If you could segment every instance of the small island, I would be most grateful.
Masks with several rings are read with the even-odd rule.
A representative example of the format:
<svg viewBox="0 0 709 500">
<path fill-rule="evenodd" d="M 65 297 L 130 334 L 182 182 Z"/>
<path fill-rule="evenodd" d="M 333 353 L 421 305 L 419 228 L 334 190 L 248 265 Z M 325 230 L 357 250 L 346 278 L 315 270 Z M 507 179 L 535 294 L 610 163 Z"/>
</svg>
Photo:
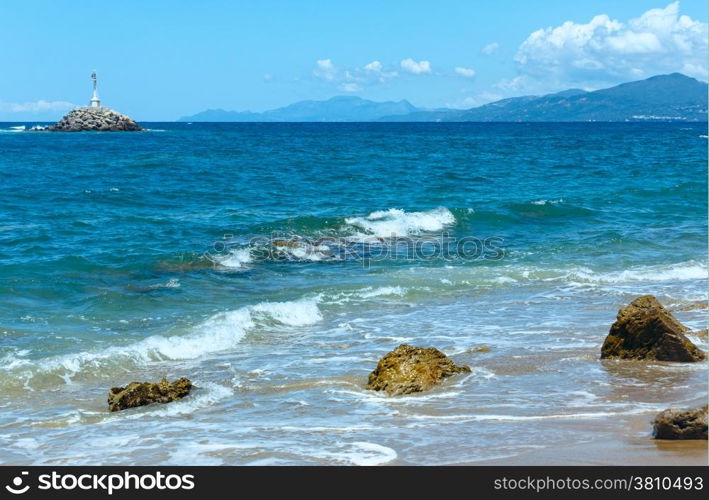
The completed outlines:
<svg viewBox="0 0 709 500">
<path fill-rule="evenodd" d="M 114 110 L 101 106 L 100 99 L 98 98 L 96 73 L 94 71 L 91 76 L 93 83 L 93 94 L 88 107 L 83 107 L 75 109 L 71 111 L 55 124 L 44 130 L 62 132 L 101 131 L 139 131 L 144 130 L 133 119 Z"/>
</svg>

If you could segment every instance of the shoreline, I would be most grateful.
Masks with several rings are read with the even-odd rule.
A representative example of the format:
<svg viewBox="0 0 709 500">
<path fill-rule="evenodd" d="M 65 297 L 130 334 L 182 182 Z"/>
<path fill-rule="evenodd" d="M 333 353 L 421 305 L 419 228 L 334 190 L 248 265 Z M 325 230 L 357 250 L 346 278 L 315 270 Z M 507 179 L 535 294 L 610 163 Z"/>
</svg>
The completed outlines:
<svg viewBox="0 0 709 500">
<path fill-rule="evenodd" d="M 597 440 L 589 442 L 571 443 L 533 450 L 511 457 L 467 463 L 461 465 L 496 466 L 500 465 L 507 466 L 642 466 L 709 466 L 709 444 L 703 440 L 656 440 L 650 436 L 651 424 L 654 413 L 649 412 L 618 418 L 603 419 Z M 564 426 L 566 430 L 599 425 L 598 421 L 583 420 L 558 422 L 559 426 Z"/>
</svg>

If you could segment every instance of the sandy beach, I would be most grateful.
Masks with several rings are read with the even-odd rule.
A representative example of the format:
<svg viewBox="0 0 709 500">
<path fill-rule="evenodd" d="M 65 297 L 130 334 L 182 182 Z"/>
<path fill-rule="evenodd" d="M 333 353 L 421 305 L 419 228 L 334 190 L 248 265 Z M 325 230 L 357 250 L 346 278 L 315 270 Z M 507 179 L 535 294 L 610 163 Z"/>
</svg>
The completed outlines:
<svg viewBox="0 0 709 500">
<path fill-rule="evenodd" d="M 597 428 L 597 439 L 575 443 L 567 443 L 523 453 L 513 457 L 474 463 L 476 465 L 517 465 L 521 466 L 546 465 L 602 466 L 611 465 L 678 466 L 700 466 L 709 465 L 709 448 L 706 441 L 698 440 L 655 440 L 650 436 L 651 422 L 654 415 L 650 413 L 605 421 L 556 422 L 557 426 L 567 428 L 587 428 L 590 424 Z"/>
</svg>

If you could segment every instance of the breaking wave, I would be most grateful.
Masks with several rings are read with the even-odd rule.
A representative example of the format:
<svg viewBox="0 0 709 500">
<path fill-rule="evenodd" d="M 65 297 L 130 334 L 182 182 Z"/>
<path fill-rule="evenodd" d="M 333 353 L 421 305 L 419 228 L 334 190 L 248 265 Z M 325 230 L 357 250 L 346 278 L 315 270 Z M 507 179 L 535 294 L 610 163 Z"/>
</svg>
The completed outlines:
<svg viewBox="0 0 709 500">
<path fill-rule="evenodd" d="M 344 219 L 346 223 L 359 229 L 364 230 L 366 234 L 384 238 L 418 235 L 424 232 L 435 232 L 443 230 L 445 227 L 453 225 L 456 221 L 455 217 L 451 211 L 444 207 L 439 207 L 430 211 L 418 212 L 407 212 L 403 210 L 394 208 L 382 211 L 375 211 L 364 217 L 352 217 Z"/>
<path fill-rule="evenodd" d="M 62 381 L 69 384 L 72 378 L 78 375 L 100 376 L 114 368 L 125 369 L 127 365 L 141 365 L 151 362 L 166 360 L 192 360 L 210 354 L 233 349 L 252 330 L 259 328 L 306 326 L 319 322 L 323 318 L 318 306 L 320 296 L 285 302 L 265 302 L 215 314 L 201 323 L 191 328 L 187 334 L 167 336 L 155 335 L 130 344 L 37 359 L 15 356 L 0 368 L 0 387 L 23 386 L 30 388 L 36 377 L 50 377 L 53 383 Z"/>
</svg>

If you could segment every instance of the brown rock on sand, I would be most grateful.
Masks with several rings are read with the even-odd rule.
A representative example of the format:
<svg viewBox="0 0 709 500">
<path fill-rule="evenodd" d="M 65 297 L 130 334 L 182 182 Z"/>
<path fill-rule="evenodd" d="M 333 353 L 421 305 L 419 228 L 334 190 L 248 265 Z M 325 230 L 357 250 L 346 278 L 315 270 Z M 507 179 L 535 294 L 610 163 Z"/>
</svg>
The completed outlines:
<svg viewBox="0 0 709 500">
<path fill-rule="evenodd" d="M 188 395 L 193 386 L 190 380 L 183 377 L 171 383 L 170 384 L 164 376 L 160 383 L 138 382 L 133 382 L 124 387 L 115 387 L 110 390 L 108 396 L 108 403 L 109 411 L 116 411 L 156 403 L 167 403 L 178 400 Z"/>
<path fill-rule="evenodd" d="M 646 295 L 636 299 L 629 305 L 619 310 L 616 321 L 611 327 L 610 331 L 603 344 L 601 351 L 601 359 L 628 359 L 691 362 L 706 360 L 706 354 L 698 348 L 683 334 L 690 330 L 674 318 L 657 300 L 654 296 Z"/>
<path fill-rule="evenodd" d="M 691 410 L 669 409 L 662 411 L 656 416 L 653 422 L 653 438 L 658 439 L 696 439 L 707 440 L 707 405 L 697 409 Z"/>
<path fill-rule="evenodd" d="M 470 368 L 466 366 L 458 366 L 441 352 L 434 348 L 423 348 L 402 344 L 394 350 L 385 355 L 379 362 L 376 368 L 369 376 L 367 389 L 387 392 L 389 396 L 408 394 L 425 391 L 442 382 L 446 378 L 458 373 L 471 372 Z"/>
</svg>

